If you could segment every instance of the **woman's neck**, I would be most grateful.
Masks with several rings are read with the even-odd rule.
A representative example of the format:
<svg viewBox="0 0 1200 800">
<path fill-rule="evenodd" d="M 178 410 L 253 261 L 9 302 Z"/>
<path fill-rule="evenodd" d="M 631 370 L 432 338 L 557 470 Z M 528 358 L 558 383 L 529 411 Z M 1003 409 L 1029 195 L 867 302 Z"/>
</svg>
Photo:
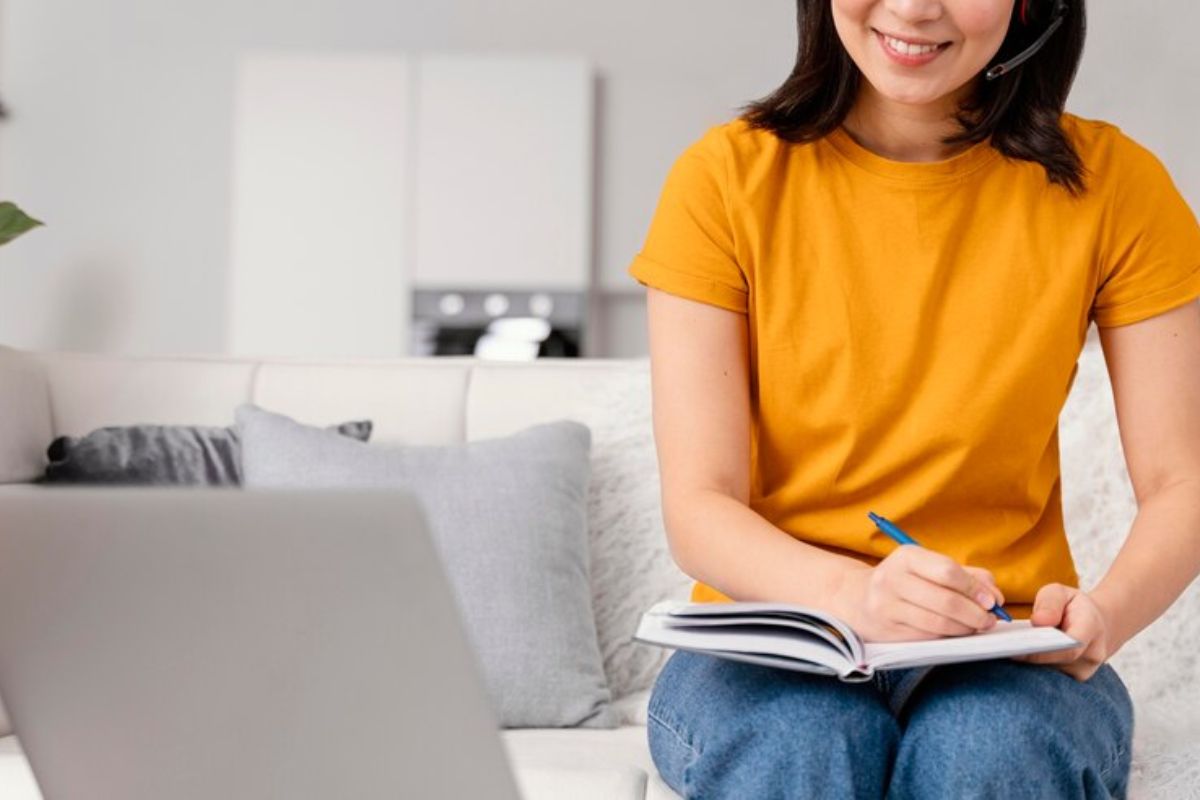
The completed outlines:
<svg viewBox="0 0 1200 800">
<path fill-rule="evenodd" d="M 954 116 L 959 100 L 954 96 L 936 104 L 916 105 L 896 102 L 879 94 L 873 87 L 865 83 L 856 102 L 841 124 L 851 137 L 862 146 L 883 157 L 904 162 L 924 162 L 946 160 L 971 145 L 965 144 L 949 147 L 939 140 L 959 131 L 961 127 Z"/>
</svg>

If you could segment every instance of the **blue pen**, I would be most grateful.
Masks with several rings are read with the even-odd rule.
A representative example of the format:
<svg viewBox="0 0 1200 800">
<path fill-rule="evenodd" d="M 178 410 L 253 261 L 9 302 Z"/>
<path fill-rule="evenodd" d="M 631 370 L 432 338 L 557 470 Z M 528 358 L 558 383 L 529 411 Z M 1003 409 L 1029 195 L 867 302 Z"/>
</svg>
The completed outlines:
<svg viewBox="0 0 1200 800">
<path fill-rule="evenodd" d="M 901 544 L 920 545 L 900 528 L 886 518 L 869 511 L 868 515 L 875 524 L 887 535 Z M 998 604 L 994 604 L 990 611 L 1002 620 L 1009 622 L 1013 621 L 1010 615 Z"/>
</svg>

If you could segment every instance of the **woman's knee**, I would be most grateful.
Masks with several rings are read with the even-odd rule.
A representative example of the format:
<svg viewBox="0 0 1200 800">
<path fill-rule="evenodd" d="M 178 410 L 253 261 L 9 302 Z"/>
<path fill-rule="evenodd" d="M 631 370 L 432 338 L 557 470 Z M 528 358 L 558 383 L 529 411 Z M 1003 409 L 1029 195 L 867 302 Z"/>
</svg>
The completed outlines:
<svg viewBox="0 0 1200 800">
<path fill-rule="evenodd" d="M 899 728 L 878 693 L 870 684 L 844 684 L 833 678 L 786 671 L 678 650 L 663 668 L 650 698 L 648 734 L 652 758 L 664 781 L 683 797 L 759 797 L 764 798 L 881 797 L 891 759 L 899 742 Z"/>
<path fill-rule="evenodd" d="M 1088 682 L 1080 682 L 1053 667 L 1001 660 L 942 669 L 914 696 L 896 760 L 889 797 L 959 797 L 967 789 L 982 797 L 1026 797 L 1091 798 L 1123 794 L 1128 780 L 1132 735 L 1132 705 L 1123 683 L 1109 665 L 1104 665 Z"/>
</svg>

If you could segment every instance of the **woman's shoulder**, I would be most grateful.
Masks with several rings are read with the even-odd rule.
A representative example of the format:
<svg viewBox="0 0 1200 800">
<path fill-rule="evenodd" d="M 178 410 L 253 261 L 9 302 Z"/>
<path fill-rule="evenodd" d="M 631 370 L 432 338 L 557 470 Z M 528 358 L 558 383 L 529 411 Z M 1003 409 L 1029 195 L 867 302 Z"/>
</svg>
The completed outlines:
<svg viewBox="0 0 1200 800">
<path fill-rule="evenodd" d="M 1088 118 L 1069 112 L 1063 112 L 1060 118 L 1061 127 L 1087 169 L 1102 180 L 1106 177 L 1134 174 L 1147 169 L 1162 169 L 1162 163 L 1151 150 L 1111 121 Z"/>
<path fill-rule="evenodd" d="M 723 160 L 730 160 L 740 162 L 774 158 L 783 148 L 794 149 L 794 145 L 790 146 L 779 138 L 773 131 L 755 127 L 741 115 L 710 126 L 704 130 L 690 145 L 687 150 Z"/>
<path fill-rule="evenodd" d="M 676 168 L 686 175 L 701 175 L 731 195 L 748 197 L 763 189 L 771 190 L 787 182 L 787 176 L 798 170 L 804 170 L 811 161 L 804 156 L 810 151 L 810 145 L 787 143 L 770 130 L 755 127 L 740 115 L 708 127 L 686 148 L 679 158 Z"/>
</svg>

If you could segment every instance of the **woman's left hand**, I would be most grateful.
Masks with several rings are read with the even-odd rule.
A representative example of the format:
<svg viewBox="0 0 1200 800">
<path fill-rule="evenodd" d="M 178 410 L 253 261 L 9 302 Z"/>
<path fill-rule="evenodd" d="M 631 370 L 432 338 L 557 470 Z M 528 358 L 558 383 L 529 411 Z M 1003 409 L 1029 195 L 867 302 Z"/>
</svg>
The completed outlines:
<svg viewBox="0 0 1200 800">
<path fill-rule="evenodd" d="M 1031 620 L 1034 627 L 1055 626 L 1082 644 L 1077 647 L 1053 652 L 1013 656 L 1013 660 L 1030 663 L 1051 665 L 1070 675 L 1079 681 L 1087 681 L 1117 648 L 1110 647 L 1111 625 L 1104 610 L 1091 595 L 1077 588 L 1055 583 L 1042 586 L 1036 595 Z"/>
</svg>

